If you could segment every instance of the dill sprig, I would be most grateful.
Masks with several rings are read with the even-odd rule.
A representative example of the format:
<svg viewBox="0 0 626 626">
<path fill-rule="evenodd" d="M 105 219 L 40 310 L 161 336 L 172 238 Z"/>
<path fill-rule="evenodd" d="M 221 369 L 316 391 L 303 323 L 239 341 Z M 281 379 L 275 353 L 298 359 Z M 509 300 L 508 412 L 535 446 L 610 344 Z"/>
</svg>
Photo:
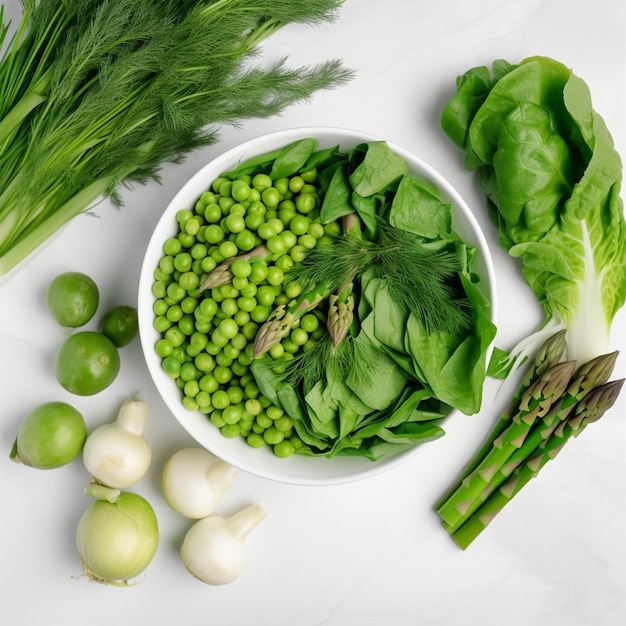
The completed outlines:
<svg viewBox="0 0 626 626">
<path fill-rule="evenodd" d="M 471 321 L 469 303 L 463 293 L 459 277 L 461 266 L 454 249 L 442 242 L 427 241 L 403 229 L 395 227 L 382 219 L 378 219 L 378 238 L 373 242 L 356 235 L 338 235 L 331 238 L 328 244 L 318 246 L 309 251 L 304 260 L 289 271 L 289 278 L 299 283 L 305 293 L 323 284 L 331 293 L 370 268 L 386 281 L 393 299 L 416 317 L 427 333 L 442 332 L 458 333 L 469 326 Z"/>
<path fill-rule="evenodd" d="M 288 3 L 278 0 L 105 0 L 24 0 L 24 17 L 8 43 L 7 26 L 0 27 L 0 40 L 7 44 L 0 58 L 0 275 L 5 274 L 61 226 L 105 196 L 120 206 L 119 185 L 159 180 L 160 167 L 166 162 L 179 163 L 189 151 L 217 142 L 220 125 L 237 125 L 247 118 L 272 116 L 293 102 L 306 101 L 317 90 L 341 85 L 353 76 L 338 60 L 296 69 L 287 68 L 285 58 L 265 68 L 255 62 L 261 42 L 289 22 L 314 24 L 335 19 L 341 0 L 297 0 Z"/>
<path fill-rule="evenodd" d="M 461 266 L 455 250 L 440 242 L 427 242 L 409 232 L 379 220 L 380 244 L 378 263 L 374 265 L 380 277 L 386 279 L 393 300 L 415 315 L 427 333 L 446 332 L 457 334 L 470 326 L 471 318 L 469 312 L 470 304 L 461 287 L 459 276 Z"/>
</svg>

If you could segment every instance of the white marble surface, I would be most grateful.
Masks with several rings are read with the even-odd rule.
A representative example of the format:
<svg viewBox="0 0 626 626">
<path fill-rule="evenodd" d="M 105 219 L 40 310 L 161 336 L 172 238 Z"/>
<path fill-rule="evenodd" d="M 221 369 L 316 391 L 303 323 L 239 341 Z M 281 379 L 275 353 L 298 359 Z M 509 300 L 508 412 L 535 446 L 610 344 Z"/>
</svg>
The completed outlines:
<svg viewBox="0 0 626 626">
<path fill-rule="evenodd" d="M 482 440 L 502 403 L 495 398 L 496 385 L 488 383 L 482 413 L 450 422 L 446 437 L 428 445 L 412 460 L 367 481 L 322 488 L 288 486 L 242 474 L 221 505 L 225 512 L 251 500 L 261 501 L 269 516 L 251 535 L 249 560 L 243 576 L 230 586 L 212 589 L 186 574 L 176 551 L 188 524 L 165 506 L 159 492 L 159 467 L 171 451 L 193 442 L 167 413 L 149 379 L 138 341 L 124 350 L 120 378 L 95 401 L 62 394 L 51 372 L 55 351 L 64 334 L 47 314 L 44 301 L 47 283 L 60 272 L 78 267 L 94 277 L 101 289 L 103 304 L 135 301 L 142 254 L 160 212 L 187 178 L 223 149 L 268 131 L 301 125 L 344 126 L 374 133 L 415 152 L 447 177 L 475 211 L 492 246 L 500 292 L 499 344 L 506 348 L 533 329 L 540 318 L 535 302 L 507 256 L 499 249 L 472 175 L 463 169 L 460 152 L 443 136 L 438 123 L 441 108 L 453 91 L 456 76 L 471 67 L 503 57 L 513 63 L 535 54 L 549 55 L 567 64 L 590 85 L 595 108 L 605 117 L 619 151 L 626 156 L 626 4 L 621 0 L 441 0 L 429 3 L 412 0 L 347 0 L 335 25 L 285 28 L 263 46 L 266 62 L 288 55 L 293 66 L 339 57 L 359 73 L 349 87 L 317 94 L 309 104 L 291 107 L 277 118 L 248 121 L 239 129 L 224 128 L 221 143 L 192 155 L 183 165 L 164 168 L 162 186 L 153 184 L 125 193 L 127 208 L 118 212 L 105 203 L 97 211 L 99 218 L 80 216 L 13 279 L 0 287 L 0 485 L 0 621 L 7 626 L 195 625 L 238 626 L 477 626 L 616 626 L 626 623 L 626 454 L 626 394 L 603 420 L 574 442 L 526 488 L 467 552 L 461 552 L 440 527 L 431 507 Z M 21 417 L 34 405 L 54 397 L 74 401 L 92 424 L 116 410 L 121 400 L 139 389 L 153 407 L 147 434 L 154 446 L 154 468 L 136 489 L 153 502 L 161 525 L 161 546 L 142 583 L 130 589 L 107 588 L 82 579 L 74 545 L 74 527 L 84 508 L 85 472 L 80 462 L 46 473 L 9 463 L 7 455 Z M 612 345 L 626 348 L 626 316 L 622 310 L 615 322 Z M 6 2 L 8 15 L 20 15 L 17 0 Z M 616 377 L 626 374 L 624 356 L 616 368 Z"/>
</svg>

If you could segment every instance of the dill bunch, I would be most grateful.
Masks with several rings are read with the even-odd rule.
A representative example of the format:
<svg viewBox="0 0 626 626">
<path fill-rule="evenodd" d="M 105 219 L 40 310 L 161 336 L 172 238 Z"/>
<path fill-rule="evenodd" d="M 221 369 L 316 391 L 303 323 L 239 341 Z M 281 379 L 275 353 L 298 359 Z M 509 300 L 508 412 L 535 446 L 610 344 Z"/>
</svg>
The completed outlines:
<svg viewBox="0 0 626 626">
<path fill-rule="evenodd" d="M 120 207 L 119 185 L 159 180 L 159 170 L 164 162 L 179 163 L 189 151 L 217 142 L 219 126 L 240 124 L 245 118 L 273 116 L 292 103 L 306 101 L 315 91 L 344 84 L 353 75 L 337 60 L 295 69 L 287 68 L 285 58 L 266 69 L 255 62 L 261 42 L 288 23 L 299 22 L 314 25 L 335 19 L 342 0 L 212 0 L 24 0 L 24 16 L 8 42 L 9 25 L 0 26 L 0 47 L 4 50 L 0 59 L 0 276 L 8 272 L 69 220 L 92 206 L 99 199 L 107 197 Z"/>
</svg>

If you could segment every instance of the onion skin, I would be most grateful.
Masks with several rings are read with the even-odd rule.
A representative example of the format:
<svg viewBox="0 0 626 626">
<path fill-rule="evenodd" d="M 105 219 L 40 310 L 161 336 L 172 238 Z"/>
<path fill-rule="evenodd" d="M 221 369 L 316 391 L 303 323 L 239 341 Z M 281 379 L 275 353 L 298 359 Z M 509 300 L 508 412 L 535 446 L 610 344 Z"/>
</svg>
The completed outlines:
<svg viewBox="0 0 626 626">
<path fill-rule="evenodd" d="M 110 490 L 114 494 L 109 500 L 99 499 L 92 503 L 83 515 L 77 527 L 76 538 L 77 549 L 85 574 L 90 580 L 98 583 L 125 586 L 145 570 L 155 555 L 159 539 L 157 518 L 151 505 L 142 497 L 135 493 Z"/>
</svg>

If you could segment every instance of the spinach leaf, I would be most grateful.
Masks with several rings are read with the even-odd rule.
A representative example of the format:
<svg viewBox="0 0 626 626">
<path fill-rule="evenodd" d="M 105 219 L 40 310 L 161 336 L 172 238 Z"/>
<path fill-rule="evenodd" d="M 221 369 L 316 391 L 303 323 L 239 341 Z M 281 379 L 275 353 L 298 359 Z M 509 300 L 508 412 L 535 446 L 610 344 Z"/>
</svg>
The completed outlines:
<svg viewBox="0 0 626 626">
<path fill-rule="evenodd" d="M 435 239 L 451 231 L 451 206 L 441 200 L 439 193 L 433 189 L 431 185 L 413 176 L 405 175 L 400 181 L 390 209 L 389 221 L 392 225 L 428 239 Z"/>
<path fill-rule="evenodd" d="M 325 193 L 320 211 L 320 221 L 324 224 L 337 220 L 353 212 L 354 209 L 351 203 L 351 191 L 346 172 L 344 167 L 339 166 L 334 170 L 327 189 Z"/>
<path fill-rule="evenodd" d="M 285 147 L 274 161 L 269 175 L 274 180 L 289 176 L 301 170 L 310 158 L 317 146 L 318 141 L 314 138 L 305 138 L 296 141 Z"/>
<path fill-rule="evenodd" d="M 394 153 L 385 141 L 369 142 L 363 160 L 350 176 L 350 183 L 354 191 L 361 197 L 366 197 L 382 192 L 389 186 L 400 179 L 408 170 L 408 166 L 405 160 Z"/>
</svg>

